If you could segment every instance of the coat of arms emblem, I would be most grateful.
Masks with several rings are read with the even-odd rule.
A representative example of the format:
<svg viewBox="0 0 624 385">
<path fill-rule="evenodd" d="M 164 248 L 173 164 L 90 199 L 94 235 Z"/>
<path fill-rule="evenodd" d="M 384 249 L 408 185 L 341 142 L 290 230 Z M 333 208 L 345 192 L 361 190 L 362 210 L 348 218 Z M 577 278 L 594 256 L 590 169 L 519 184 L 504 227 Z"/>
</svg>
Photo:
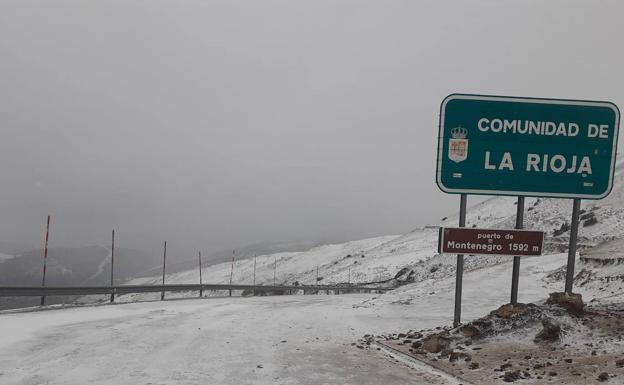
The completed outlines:
<svg viewBox="0 0 624 385">
<path fill-rule="evenodd" d="M 467 159 L 468 145 L 468 139 L 466 139 L 467 133 L 467 129 L 460 126 L 450 129 L 452 137 L 449 141 L 449 146 L 448 155 L 449 159 L 457 163 L 458 163 Z"/>
</svg>

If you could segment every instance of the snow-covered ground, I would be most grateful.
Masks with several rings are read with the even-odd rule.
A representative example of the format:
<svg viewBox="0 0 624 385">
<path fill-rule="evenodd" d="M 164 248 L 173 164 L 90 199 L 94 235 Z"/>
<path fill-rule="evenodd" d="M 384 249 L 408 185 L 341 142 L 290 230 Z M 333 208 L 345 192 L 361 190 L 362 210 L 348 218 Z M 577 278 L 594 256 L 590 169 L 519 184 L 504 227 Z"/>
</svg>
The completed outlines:
<svg viewBox="0 0 624 385">
<path fill-rule="evenodd" d="M 393 384 L 412 384 L 415 372 L 404 366 L 381 358 L 382 352 L 363 352 L 350 344 L 365 332 L 385 330 L 389 324 L 404 328 L 417 321 L 417 313 L 407 318 L 390 313 L 381 314 L 375 310 L 351 306 L 364 298 L 359 295 L 338 296 L 299 296 L 181 300 L 45 311 L 33 313 L 5 314 L 0 317 L 0 383 L 5 384 L 200 384 L 378 384 L 382 382 Z M 435 375 L 424 372 L 420 374 L 423 384 L 444 383 Z"/>
<path fill-rule="evenodd" d="M 5 313 L 0 315 L 0 377 L 2 384 L 198 384 L 450 384 L 454 382 L 421 369 L 412 369 L 391 359 L 383 359 L 385 352 L 360 350 L 351 344 L 363 335 L 449 325 L 452 321 L 454 278 L 449 277 L 412 284 L 383 295 L 243 297 L 175 300 L 64 309 L 24 313 Z M 480 316 L 508 301 L 511 262 L 466 272 L 464 279 L 463 318 L 468 319 Z M 563 263 L 566 257 L 562 254 L 522 259 L 520 300 L 526 302 L 542 300 L 553 287 L 543 279 Z"/>
<path fill-rule="evenodd" d="M 315 284 L 317 273 L 323 283 L 365 283 L 388 280 L 404 268 L 413 271 L 413 281 L 383 295 L 305 295 L 274 297 L 243 297 L 174 300 L 23 313 L 0 313 L 0 382 L 10 384 L 198 384 L 453 384 L 453 380 L 420 367 L 412 368 L 387 357 L 386 352 L 360 349 L 352 344 L 365 334 L 391 333 L 448 325 L 452 322 L 455 279 L 455 256 L 436 254 L 437 228 L 423 228 L 398 236 L 387 236 L 313 248 L 307 251 L 262 255 L 257 258 L 256 283 L 271 284 L 275 271 L 277 283 Z M 510 300 L 511 257 L 466 256 L 463 292 L 462 321 L 478 318 Z M 596 222 L 580 228 L 581 243 L 586 247 L 624 237 L 624 199 L 621 168 L 619 168 L 614 193 L 606 200 L 584 203 L 584 209 L 596 218 Z M 519 300 L 524 302 L 542 301 L 551 291 L 563 291 L 566 253 L 556 253 L 539 257 L 522 258 Z M 585 301 L 624 302 L 622 265 L 585 262 L 577 259 L 577 279 L 574 291 L 583 294 Z M 553 236 L 570 217 L 570 201 L 527 198 L 526 227 L 548 231 L 547 240 L 554 250 L 566 245 L 568 232 Z M 513 228 L 516 207 L 512 198 L 493 198 L 472 208 L 468 214 L 468 226 Z M 205 283 L 226 283 L 230 280 L 231 263 L 223 263 L 204 268 L 203 276 Z M 235 261 L 233 279 L 235 283 L 253 283 L 254 258 Z M 198 283 L 198 270 L 167 275 L 168 283 Z M 124 295 L 117 301 L 148 300 L 159 295 Z M 160 283 L 160 277 L 136 279 L 130 283 Z M 457 222 L 455 217 L 443 219 L 442 225 L 453 226 Z M 198 293 L 179 293 L 177 297 L 194 296 Z"/>
<path fill-rule="evenodd" d="M 318 275 L 321 283 L 367 283 L 390 280 L 401 270 L 411 271 L 412 281 L 384 295 L 303 296 L 192 299 L 77 308 L 25 313 L 0 313 L 0 382 L 10 384 L 194 384 L 198 383 L 231 384 L 419 384 L 454 383 L 420 368 L 411 369 L 392 360 L 378 359 L 386 353 L 359 349 L 351 344 L 364 334 L 390 333 L 449 325 L 452 321 L 455 278 L 455 257 L 436 254 L 437 228 L 423 228 L 398 236 L 387 236 L 316 247 L 310 250 L 257 256 L 256 282 L 262 284 L 281 283 L 315 284 Z M 510 300 L 511 257 L 466 256 L 463 292 L 462 320 L 478 318 Z M 613 193 L 605 200 L 584 202 L 580 242 L 585 249 L 610 240 L 624 238 L 624 168 L 618 164 Z M 519 298 L 521 302 L 542 301 L 550 292 L 563 290 L 566 255 L 556 252 L 549 255 L 522 259 Z M 624 302 L 622 265 L 582 262 L 577 259 L 577 277 L 574 291 L 583 294 L 585 300 Z M 525 228 L 545 230 L 550 250 L 566 249 L 569 232 L 557 232 L 570 218 L 571 200 L 526 199 Z M 515 220 L 515 198 L 496 197 L 471 207 L 466 223 L 471 227 L 513 228 Z M 255 260 L 251 258 L 234 261 L 233 283 L 253 283 Z M 231 263 L 222 263 L 204 268 L 203 277 L 205 283 L 227 283 L 230 279 Z M 199 277 L 197 269 L 168 275 L 167 283 L 196 283 Z M 158 295 L 123 295 L 118 301 L 147 300 Z M 160 284 L 160 276 L 133 280 L 130 284 Z M 442 226 L 456 226 L 455 216 L 440 220 Z"/>
</svg>

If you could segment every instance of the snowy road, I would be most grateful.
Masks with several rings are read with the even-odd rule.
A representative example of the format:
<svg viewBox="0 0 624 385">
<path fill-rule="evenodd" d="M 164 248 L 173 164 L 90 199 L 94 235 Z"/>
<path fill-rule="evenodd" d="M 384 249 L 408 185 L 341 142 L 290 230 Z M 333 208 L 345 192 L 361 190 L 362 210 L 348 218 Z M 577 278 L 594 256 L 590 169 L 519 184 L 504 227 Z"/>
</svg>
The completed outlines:
<svg viewBox="0 0 624 385">
<path fill-rule="evenodd" d="M 448 325 L 452 318 L 454 278 L 429 280 L 381 295 L 301 296 L 193 299 L 149 302 L 19 313 L 0 313 L 0 384 L 7 384 L 177 384 L 282 384 L 286 385 L 311 384 L 454 384 L 421 368 L 410 368 L 387 357 L 382 352 L 359 349 L 350 345 L 366 333 L 379 334 Z M 464 280 L 464 320 L 483 315 L 508 300 L 508 290 L 512 263 L 506 263 L 466 273 Z M 521 300 L 528 302 L 545 298 L 549 291 L 540 278 L 564 262 L 565 255 L 524 259 L 521 272 Z"/>
<path fill-rule="evenodd" d="M 338 296 L 301 296 L 181 300 L 68 309 L 0 315 L 2 338 L 0 342 L 0 383 L 5 384 L 323 384 L 414 384 L 415 375 L 423 379 L 423 383 L 445 383 L 433 375 L 419 372 L 385 358 L 381 352 L 360 350 L 350 344 L 366 333 L 387 331 L 390 324 L 402 330 L 414 325 L 415 319 L 377 314 L 375 309 L 353 308 L 353 304 L 370 297 L 362 295 L 342 295 Z"/>
</svg>

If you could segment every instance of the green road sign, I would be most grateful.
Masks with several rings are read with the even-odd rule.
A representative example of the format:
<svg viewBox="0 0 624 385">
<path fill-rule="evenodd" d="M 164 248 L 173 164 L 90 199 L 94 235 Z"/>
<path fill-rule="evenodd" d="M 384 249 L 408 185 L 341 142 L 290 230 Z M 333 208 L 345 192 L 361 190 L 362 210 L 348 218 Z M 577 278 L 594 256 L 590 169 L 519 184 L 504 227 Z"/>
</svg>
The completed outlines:
<svg viewBox="0 0 624 385">
<path fill-rule="evenodd" d="M 545 99 L 453 94 L 445 98 L 441 106 L 436 182 L 442 191 L 449 193 L 538 196 L 570 198 L 601 199 L 611 192 L 615 162 L 619 119 L 619 111 L 616 105 L 605 102 Z"/>
</svg>

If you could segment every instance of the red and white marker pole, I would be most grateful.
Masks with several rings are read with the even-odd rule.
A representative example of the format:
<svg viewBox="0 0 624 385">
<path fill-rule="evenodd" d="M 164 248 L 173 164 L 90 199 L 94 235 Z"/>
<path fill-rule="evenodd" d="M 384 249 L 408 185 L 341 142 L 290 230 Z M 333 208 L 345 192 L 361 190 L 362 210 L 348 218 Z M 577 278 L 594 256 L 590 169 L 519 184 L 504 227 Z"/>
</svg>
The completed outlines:
<svg viewBox="0 0 624 385">
<path fill-rule="evenodd" d="M 199 294 L 200 298 L 203 297 L 203 293 L 202 270 L 202 265 L 201 252 L 200 250 L 198 254 L 199 260 L 199 277 L 200 289 Z"/>
<path fill-rule="evenodd" d="M 233 250 L 232 256 L 231 271 L 229 283 L 230 286 L 229 293 L 230 298 L 232 295 L 232 288 L 231 288 L 233 277 L 234 262 L 235 256 L 235 250 Z"/>
<path fill-rule="evenodd" d="M 110 280 L 111 292 L 110 302 L 113 303 L 115 295 L 114 290 L 114 263 L 115 241 L 115 231 L 113 228 L 112 232 L 111 251 L 111 276 Z"/>
<path fill-rule="evenodd" d="M 165 286 L 164 288 L 165 283 L 166 265 L 167 241 L 164 241 L 163 254 L 163 260 L 162 279 L 162 284 L 163 286 L 161 294 L 161 300 L 164 300 L 165 296 Z"/>
<path fill-rule="evenodd" d="M 43 266 L 42 287 L 45 287 L 46 277 L 47 266 L 48 246 L 49 239 L 50 219 L 52 218 L 48 214 L 47 219 L 45 242 L 44 251 Z M 43 306 L 45 305 L 45 295 L 42 295 L 40 305 Z"/>
</svg>

